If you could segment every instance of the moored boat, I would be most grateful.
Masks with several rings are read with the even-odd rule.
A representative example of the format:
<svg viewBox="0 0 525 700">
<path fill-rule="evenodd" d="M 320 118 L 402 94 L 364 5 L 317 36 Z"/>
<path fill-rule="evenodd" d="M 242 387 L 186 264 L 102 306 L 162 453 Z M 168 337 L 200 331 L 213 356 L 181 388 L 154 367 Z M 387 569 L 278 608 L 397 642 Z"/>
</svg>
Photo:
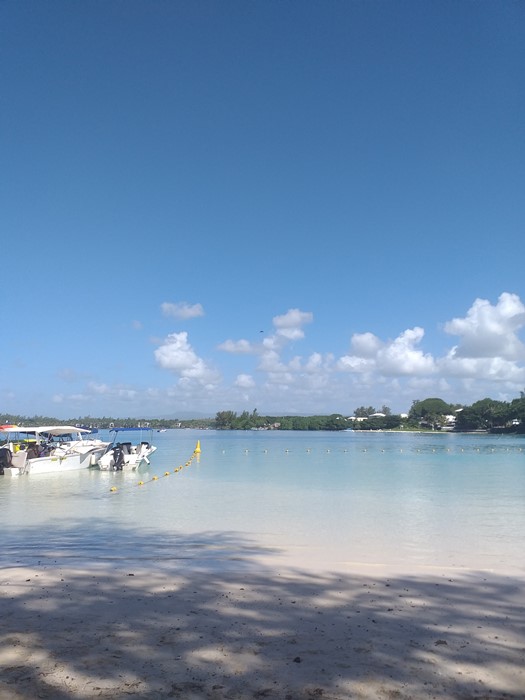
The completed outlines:
<svg viewBox="0 0 525 700">
<path fill-rule="evenodd" d="M 28 474 L 41 474 L 76 470 L 94 466 L 105 451 L 110 443 L 97 439 L 87 439 L 83 436 L 91 431 L 74 426 L 22 426 L 10 425 L 0 427 L 0 475 L 17 476 Z"/>
<path fill-rule="evenodd" d="M 149 456 L 158 449 L 151 444 L 151 438 L 152 430 L 143 428 L 113 428 L 110 432 L 114 433 L 113 443 L 110 444 L 103 455 L 98 458 L 97 465 L 101 470 L 107 471 L 134 470 L 145 463 L 149 465 Z M 131 441 L 121 440 L 121 433 L 135 433 L 140 431 L 140 442 L 135 444 Z M 148 440 L 142 439 L 149 436 Z"/>
</svg>

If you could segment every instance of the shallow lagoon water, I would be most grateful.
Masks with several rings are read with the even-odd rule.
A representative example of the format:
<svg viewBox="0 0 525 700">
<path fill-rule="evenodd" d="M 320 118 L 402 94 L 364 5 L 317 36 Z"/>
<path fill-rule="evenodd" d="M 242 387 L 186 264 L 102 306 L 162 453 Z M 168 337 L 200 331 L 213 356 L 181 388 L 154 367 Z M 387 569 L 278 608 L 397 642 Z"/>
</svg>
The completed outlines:
<svg viewBox="0 0 525 700">
<path fill-rule="evenodd" d="M 363 567 L 481 569 L 501 572 L 524 571 L 525 540 L 525 438 L 479 434 L 417 433 L 210 431 L 172 430 L 152 436 L 158 448 L 148 469 L 129 473 L 105 473 L 94 469 L 58 474 L 0 479 L 1 563 L 30 564 L 44 560 L 88 563 L 142 561 L 159 568 L 190 566 L 205 569 L 221 566 L 249 566 L 251 562 L 270 560 L 275 565 L 347 570 Z M 186 466 L 199 439 L 202 452 Z"/>
</svg>

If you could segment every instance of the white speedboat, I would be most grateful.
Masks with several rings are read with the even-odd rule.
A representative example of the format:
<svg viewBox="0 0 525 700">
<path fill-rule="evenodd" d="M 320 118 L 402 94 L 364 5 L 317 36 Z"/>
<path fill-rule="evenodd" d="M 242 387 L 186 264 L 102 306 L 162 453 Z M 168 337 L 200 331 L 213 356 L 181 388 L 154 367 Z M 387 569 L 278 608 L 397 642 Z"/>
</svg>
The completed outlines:
<svg viewBox="0 0 525 700">
<path fill-rule="evenodd" d="M 95 439 L 86 439 L 84 434 L 90 434 L 89 430 L 72 426 L 44 426 L 26 427 L 10 425 L 0 427 L 0 474 L 15 476 L 26 474 L 40 474 L 76 470 L 94 466 L 105 451 L 110 443 Z"/>
<path fill-rule="evenodd" d="M 152 430 L 141 428 L 113 428 L 110 432 L 114 433 L 113 443 L 110 444 L 105 452 L 97 461 L 98 468 L 106 471 L 135 470 L 143 464 L 150 464 L 149 457 L 157 448 L 151 444 L 151 438 Z M 140 442 L 135 444 L 131 441 L 122 440 L 120 436 L 123 433 L 135 433 L 140 431 Z M 146 436 L 150 439 L 142 439 Z"/>
</svg>

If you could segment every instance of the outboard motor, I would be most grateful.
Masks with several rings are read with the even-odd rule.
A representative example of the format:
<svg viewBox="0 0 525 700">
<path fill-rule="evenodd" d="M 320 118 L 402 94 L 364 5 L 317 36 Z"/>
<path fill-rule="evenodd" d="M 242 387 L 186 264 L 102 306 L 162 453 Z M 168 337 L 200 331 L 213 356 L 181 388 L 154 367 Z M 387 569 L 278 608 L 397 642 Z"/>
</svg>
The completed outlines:
<svg viewBox="0 0 525 700">
<path fill-rule="evenodd" d="M 10 449 L 7 447 L 2 447 L 0 450 L 0 476 L 5 474 L 4 469 L 12 466 L 12 457 Z"/>
<path fill-rule="evenodd" d="M 113 450 L 113 458 L 114 462 L 113 467 L 114 470 L 123 470 L 124 460 L 125 462 L 124 452 L 121 445 L 117 444 Z"/>
</svg>

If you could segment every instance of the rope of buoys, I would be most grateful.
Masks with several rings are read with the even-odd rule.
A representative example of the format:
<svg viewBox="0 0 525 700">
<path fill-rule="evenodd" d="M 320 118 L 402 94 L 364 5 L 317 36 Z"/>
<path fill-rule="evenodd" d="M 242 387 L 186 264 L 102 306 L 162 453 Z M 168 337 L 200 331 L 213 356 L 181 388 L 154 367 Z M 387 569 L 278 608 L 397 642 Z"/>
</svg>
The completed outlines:
<svg viewBox="0 0 525 700">
<path fill-rule="evenodd" d="M 162 477 L 155 475 L 149 479 L 145 481 L 142 480 L 137 482 L 136 486 L 143 486 L 147 483 L 157 481 L 161 478 L 169 477 L 171 473 L 170 471 L 165 471 Z M 197 441 L 196 447 L 191 456 L 185 464 L 186 467 L 190 466 L 194 458 L 201 453 L 200 441 Z M 180 465 L 174 469 L 172 473 L 176 473 L 181 472 L 184 466 Z M 110 489 L 110 492 L 114 493 L 118 490 L 116 486 L 112 486 Z"/>
</svg>

